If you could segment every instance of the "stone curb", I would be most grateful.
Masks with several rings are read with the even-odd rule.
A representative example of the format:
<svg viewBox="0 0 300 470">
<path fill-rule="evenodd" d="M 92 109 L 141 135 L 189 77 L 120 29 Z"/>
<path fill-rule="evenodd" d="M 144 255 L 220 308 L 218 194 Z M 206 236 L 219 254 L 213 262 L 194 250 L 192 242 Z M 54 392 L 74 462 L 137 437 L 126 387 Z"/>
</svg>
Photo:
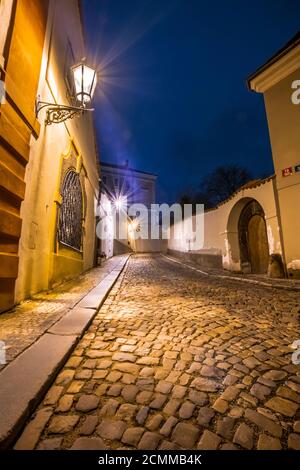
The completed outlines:
<svg viewBox="0 0 300 470">
<path fill-rule="evenodd" d="M 300 287 L 294 286 L 287 286 L 279 284 L 273 284 L 262 281 L 260 281 L 253 279 L 242 278 L 237 276 L 216 274 L 211 273 L 202 270 L 171 257 L 170 256 L 162 255 L 162 256 L 171 261 L 179 264 L 197 272 L 203 275 L 210 277 L 235 281 L 243 282 L 270 288 L 279 289 L 290 291 L 300 292 Z"/>
<path fill-rule="evenodd" d="M 59 371 L 64 364 L 95 316 L 126 265 L 130 255 L 123 257 L 116 267 L 71 310 L 53 325 L 33 344 L 8 365 L 0 374 L 0 449 L 6 449 L 17 437 L 27 419 L 37 406 Z"/>
</svg>

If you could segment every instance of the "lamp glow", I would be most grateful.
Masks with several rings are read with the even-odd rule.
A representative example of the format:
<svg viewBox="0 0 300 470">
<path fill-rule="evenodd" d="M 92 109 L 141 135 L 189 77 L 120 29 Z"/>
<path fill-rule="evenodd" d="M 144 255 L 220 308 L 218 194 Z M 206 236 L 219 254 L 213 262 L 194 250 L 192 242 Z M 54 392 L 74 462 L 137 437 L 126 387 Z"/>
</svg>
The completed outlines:
<svg viewBox="0 0 300 470">
<path fill-rule="evenodd" d="M 114 203 L 115 206 L 118 211 L 123 210 L 125 210 L 127 206 L 127 198 L 123 196 L 117 196 L 119 197 L 115 198 Z"/>
<path fill-rule="evenodd" d="M 82 63 L 72 67 L 73 74 L 74 78 L 75 90 L 77 99 L 83 104 L 87 103 L 91 101 L 97 84 L 97 73 L 93 68 L 89 67 Z"/>
</svg>

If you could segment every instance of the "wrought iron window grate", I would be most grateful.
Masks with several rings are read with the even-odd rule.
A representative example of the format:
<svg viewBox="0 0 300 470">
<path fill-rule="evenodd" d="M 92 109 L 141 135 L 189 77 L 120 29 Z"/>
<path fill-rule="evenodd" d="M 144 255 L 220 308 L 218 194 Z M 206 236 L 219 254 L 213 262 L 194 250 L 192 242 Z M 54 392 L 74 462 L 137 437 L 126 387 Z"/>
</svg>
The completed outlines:
<svg viewBox="0 0 300 470">
<path fill-rule="evenodd" d="M 62 202 L 59 215 L 58 234 L 58 241 L 80 251 L 82 242 L 82 229 L 83 207 L 83 200 L 82 191 L 79 174 L 74 171 L 69 171 L 66 175 L 63 182 L 61 194 L 62 196 Z"/>
</svg>

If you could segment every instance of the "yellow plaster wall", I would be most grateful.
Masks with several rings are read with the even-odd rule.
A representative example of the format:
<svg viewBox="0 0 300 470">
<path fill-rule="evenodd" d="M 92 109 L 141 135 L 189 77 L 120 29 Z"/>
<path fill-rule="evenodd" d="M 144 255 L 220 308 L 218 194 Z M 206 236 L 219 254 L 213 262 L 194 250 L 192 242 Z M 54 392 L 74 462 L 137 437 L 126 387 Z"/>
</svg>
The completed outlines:
<svg viewBox="0 0 300 470">
<path fill-rule="evenodd" d="M 92 116 L 87 115 L 61 123 L 44 126 L 45 110 L 39 114 L 40 134 L 37 140 L 31 139 L 29 163 L 25 175 L 27 184 L 24 201 L 21 208 L 23 223 L 19 251 L 19 272 L 15 292 L 15 298 L 17 302 L 31 296 L 36 292 L 46 289 L 64 280 L 76 276 L 81 272 L 92 267 L 94 260 L 95 228 L 95 199 L 98 195 L 98 167 Z M 42 101 L 68 104 L 65 76 L 67 52 L 71 44 L 74 55 L 74 62 L 78 62 L 84 55 L 84 47 L 79 9 L 77 0 L 50 0 L 48 18 L 38 91 Z M 61 245 L 56 238 L 58 211 L 61 203 L 60 186 L 66 163 L 80 173 L 86 195 L 86 202 L 82 252 Z M 69 159 L 71 151 L 73 156 Z"/>
<path fill-rule="evenodd" d="M 1 2 L 0 15 L 0 78 L 5 82 L 6 99 L 0 105 L 0 266 L 0 312 L 13 306 L 15 302 L 15 286 L 20 264 L 19 255 L 21 230 L 24 223 L 20 214 L 22 202 L 26 192 L 26 184 L 25 171 L 30 153 L 30 141 L 37 138 L 39 134 L 39 124 L 36 119 L 34 108 L 35 99 L 39 80 L 45 34 L 48 0 L 20 0 L 13 2 L 6 0 Z M 29 270 L 33 266 L 29 262 Z"/>
<path fill-rule="evenodd" d="M 292 89 L 291 85 L 294 80 L 300 80 L 300 68 L 284 79 L 277 83 L 265 92 L 264 96 L 269 129 L 276 176 L 279 204 L 281 217 L 284 246 L 286 262 L 289 273 L 292 277 L 300 277 L 300 219 L 299 215 L 300 195 L 300 172 L 284 177 L 282 175 L 282 169 L 300 164 L 300 105 L 293 104 L 291 99 Z"/>
</svg>

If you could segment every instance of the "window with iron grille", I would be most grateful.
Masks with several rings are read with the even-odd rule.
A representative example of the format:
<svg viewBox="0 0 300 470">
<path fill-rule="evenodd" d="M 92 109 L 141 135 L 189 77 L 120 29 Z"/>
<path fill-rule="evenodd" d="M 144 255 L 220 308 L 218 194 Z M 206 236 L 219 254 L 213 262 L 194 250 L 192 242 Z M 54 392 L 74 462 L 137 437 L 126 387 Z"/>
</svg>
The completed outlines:
<svg viewBox="0 0 300 470">
<path fill-rule="evenodd" d="M 63 181 L 61 193 L 62 197 L 62 203 L 60 209 L 58 229 L 58 241 L 66 245 L 80 251 L 82 242 L 82 230 L 83 208 L 83 202 L 82 191 L 79 174 L 74 171 L 69 171 L 66 175 Z"/>
</svg>

